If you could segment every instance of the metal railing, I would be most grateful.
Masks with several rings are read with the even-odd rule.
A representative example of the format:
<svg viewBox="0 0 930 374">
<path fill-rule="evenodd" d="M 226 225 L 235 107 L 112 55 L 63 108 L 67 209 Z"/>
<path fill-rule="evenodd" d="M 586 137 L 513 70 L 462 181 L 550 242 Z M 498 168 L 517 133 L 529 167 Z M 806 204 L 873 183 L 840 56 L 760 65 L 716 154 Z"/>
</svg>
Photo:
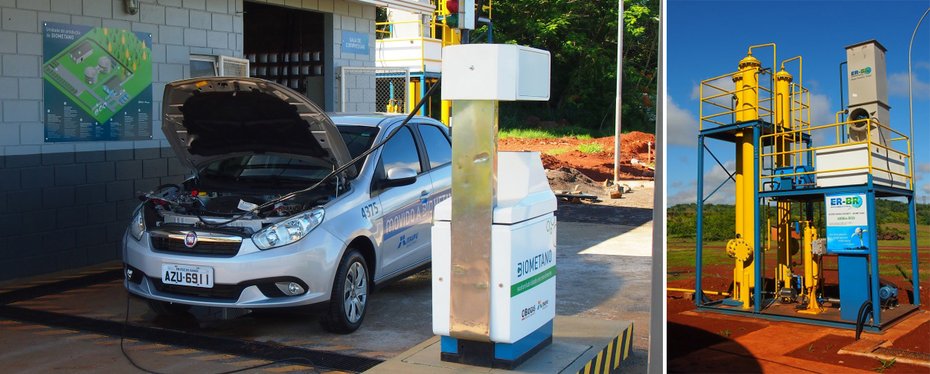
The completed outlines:
<svg viewBox="0 0 930 374">
<path fill-rule="evenodd" d="M 737 93 L 754 89 L 750 88 L 737 89 L 733 87 L 721 87 L 732 82 L 733 76 L 741 72 L 734 72 L 707 79 L 702 81 L 699 87 L 699 96 L 701 100 L 699 112 L 699 130 L 703 130 L 706 123 L 718 126 L 725 126 L 736 122 L 735 118 L 737 113 L 751 111 L 757 112 L 760 120 L 772 121 L 773 113 L 773 91 L 771 85 L 771 79 L 761 79 L 758 88 L 758 107 L 737 109 L 735 100 Z M 767 71 L 761 71 L 759 75 L 767 75 Z M 768 86 L 762 85 L 766 81 Z M 717 83 L 722 80 L 724 84 Z"/>
<path fill-rule="evenodd" d="M 762 167 L 758 171 L 760 192 L 772 189 L 773 180 L 779 178 L 792 178 L 806 176 L 812 181 L 819 176 L 860 171 L 873 175 L 877 172 L 890 176 L 893 180 L 896 176 L 902 178 L 907 189 L 913 189 L 913 177 L 910 166 L 912 161 L 910 138 L 905 134 L 873 119 L 838 121 L 831 124 L 815 126 L 796 126 L 792 130 L 763 135 L 760 138 L 760 144 L 767 145 L 759 151 L 759 163 Z M 816 164 L 815 152 L 840 149 L 864 144 L 867 157 L 867 163 L 845 167 L 827 169 Z M 822 146 L 813 146 L 808 142 L 793 142 L 791 147 L 778 149 L 772 145 L 778 138 L 787 136 L 796 139 L 807 137 L 811 142 L 815 140 L 826 141 L 830 133 L 834 133 L 836 141 Z M 857 141 L 845 141 L 840 135 L 841 130 L 857 125 L 865 127 L 865 139 Z M 793 160 L 790 165 L 785 165 L 792 171 L 776 173 L 775 160 L 780 158 Z M 897 156 L 903 164 L 904 172 L 892 170 L 888 157 Z M 883 143 L 874 139 L 873 134 L 882 139 L 891 134 Z M 877 156 L 886 158 L 885 162 L 875 160 Z M 799 169 L 798 165 L 806 168 Z"/>
</svg>

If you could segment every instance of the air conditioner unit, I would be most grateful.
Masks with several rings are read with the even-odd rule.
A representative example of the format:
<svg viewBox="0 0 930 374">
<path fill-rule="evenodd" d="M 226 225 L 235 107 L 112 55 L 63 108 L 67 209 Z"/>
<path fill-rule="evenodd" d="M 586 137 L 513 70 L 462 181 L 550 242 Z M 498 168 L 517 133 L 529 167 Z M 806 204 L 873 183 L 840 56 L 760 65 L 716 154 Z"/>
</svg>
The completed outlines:
<svg viewBox="0 0 930 374">
<path fill-rule="evenodd" d="M 218 76 L 228 76 L 249 77 L 249 60 L 247 59 L 228 56 L 218 56 Z"/>
</svg>

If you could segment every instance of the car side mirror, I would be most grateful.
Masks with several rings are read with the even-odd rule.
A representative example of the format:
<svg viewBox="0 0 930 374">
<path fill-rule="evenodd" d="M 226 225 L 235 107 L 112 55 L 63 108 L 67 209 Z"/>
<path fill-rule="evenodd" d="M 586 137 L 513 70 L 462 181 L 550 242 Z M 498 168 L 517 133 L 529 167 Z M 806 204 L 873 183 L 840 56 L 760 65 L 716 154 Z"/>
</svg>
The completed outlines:
<svg viewBox="0 0 930 374">
<path fill-rule="evenodd" d="M 415 183 L 417 178 L 417 172 L 411 168 L 401 167 L 395 167 L 388 170 L 387 171 L 385 179 L 381 181 L 380 186 L 382 188 L 405 186 Z"/>
</svg>

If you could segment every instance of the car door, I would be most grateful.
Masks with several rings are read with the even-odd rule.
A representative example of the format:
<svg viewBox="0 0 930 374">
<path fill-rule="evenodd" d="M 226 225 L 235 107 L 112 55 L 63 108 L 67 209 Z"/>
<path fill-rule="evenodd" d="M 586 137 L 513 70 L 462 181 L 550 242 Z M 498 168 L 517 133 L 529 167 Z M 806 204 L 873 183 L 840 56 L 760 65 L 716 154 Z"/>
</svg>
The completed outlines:
<svg viewBox="0 0 930 374">
<path fill-rule="evenodd" d="M 388 277 L 417 264 L 421 259 L 417 254 L 428 250 L 430 245 L 429 236 L 431 220 L 431 212 L 428 208 L 429 198 L 432 193 L 432 182 L 429 176 L 425 174 L 418 144 L 409 127 L 405 126 L 383 146 L 379 159 L 372 185 L 372 194 L 377 195 L 382 210 L 380 236 L 381 264 L 378 278 Z M 416 181 L 411 185 L 391 187 L 381 187 L 379 182 L 385 180 L 388 172 L 393 168 L 411 168 L 417 173 Z"/>
<path fill-rule="evenodd" d="M 416 125 L 425 152 L 429 170 L 427 174 L 432 182 L 432 192 L 429 197 L 428 208 L 429 219 L 431 223 L 435 205 L 451 197 L 451 161 L 452 157 L 451 148 L 451 143 L 444 125 L 431 123 L 421 123 Z M 418 253 L 417 257 L 425 260 L 431 256 L 430 245 L 422 253 Z"/>
</svg>

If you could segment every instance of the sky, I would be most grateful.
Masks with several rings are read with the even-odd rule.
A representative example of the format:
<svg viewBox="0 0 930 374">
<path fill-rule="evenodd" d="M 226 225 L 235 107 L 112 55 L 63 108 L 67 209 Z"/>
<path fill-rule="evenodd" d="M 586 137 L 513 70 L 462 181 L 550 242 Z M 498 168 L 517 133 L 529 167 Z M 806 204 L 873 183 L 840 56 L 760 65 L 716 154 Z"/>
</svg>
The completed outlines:
<svg viewBox="0 0 930 374">
<path fill-rule="evenodd" d="M 668 4 L 667 43 L 667 158 L 668 206 L 696 202 L 698 112 L 700 103 L 698 88 L 702 80 L 736 71 L 738 62 L 745 56 L 748 46 L 773 42 L 777 44 L 778 62 L 799 55 L 803 56 L 804 85 L 811 90 L 812 121 L 814 126 L 834 123 L 834 113 L 840 109 L 840 79 L 839 64 L 846 59 L 845 46 L 873 39 L 879 41 L 887 50 L 886 54 L 891 128 L 906 134 L 910 131 L 907 88 L 908 44 L 919 18 L 930 6 L 930 0 L 884 1 L 716 1 L 670 0 Z M 930 201 L 930 14 L 920 27 L 914 40 L 912 55 L 914 103 L 914 147 L 916 186 L 919 202 Z M 705 196 L 727 178 L 727 173 L 705 152 Z M 732 173 L 734 167 L 734 144 L 708 139 L 707 145 Z M 729 182 L 706 201 L 710 203 L 733 203 L 733 182 Z M 770 49 L 754 49 L 753 54 L 767 67 L 773 63 Z M 789 63 L 786 68 L 798 80 L 797 63 Z"/>
</svg>

